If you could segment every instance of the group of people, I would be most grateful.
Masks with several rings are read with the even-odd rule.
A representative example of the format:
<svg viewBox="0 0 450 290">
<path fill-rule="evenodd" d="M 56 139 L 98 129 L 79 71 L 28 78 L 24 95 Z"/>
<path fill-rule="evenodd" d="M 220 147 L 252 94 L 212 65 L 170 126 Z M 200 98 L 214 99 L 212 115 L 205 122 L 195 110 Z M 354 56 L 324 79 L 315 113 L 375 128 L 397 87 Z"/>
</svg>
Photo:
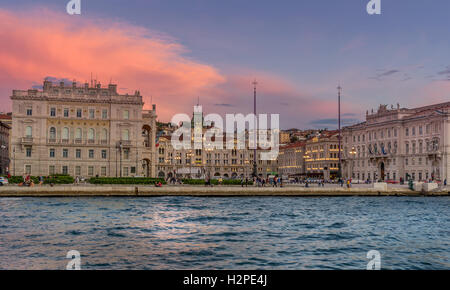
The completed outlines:
<svg viewBox="0 0 450 290">
<path fill-rule="evenodd" d="M 283 185 L 283 181 L 281 177 L 276 176 L 272 178 L 269 178 L 257 177 L 252 180 L 254 181 L 253 183 L 258 187 L 265 187 L 266 185 L 269 186 L 271 185 L 273 187 L 282 187 Z"/>
<path fill-rule="evenodd" d="M 23 175 L 23 181 L 17 185 L 22 186 L 26 186 L 33 187 L 35 184 L 34 180 L 32 179 L 30 175 Z M 44 178 L 43 176 L 39 176 L 38 179 L 38 185 L 42 185 L 44 182 Z"/>
</svg>

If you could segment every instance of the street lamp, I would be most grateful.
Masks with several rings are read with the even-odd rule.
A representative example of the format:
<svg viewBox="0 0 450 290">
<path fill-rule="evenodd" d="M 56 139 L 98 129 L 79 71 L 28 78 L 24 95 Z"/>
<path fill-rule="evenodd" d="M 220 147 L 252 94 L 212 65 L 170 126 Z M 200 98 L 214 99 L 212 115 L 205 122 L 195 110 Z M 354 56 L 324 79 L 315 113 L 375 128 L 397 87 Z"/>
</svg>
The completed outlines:
<svg viewBox="0 0 450 290">
<path fill-rule="evenodd" d="M 356 151 L 354 147 L 352 147 L 352 148 L 349 152 L 349 153 L 352 157 L 351 170 L 350 174 L 350 178 L 353 178 L 353 174 L 354 160 L 357 152 Z"/>
<path fill-rule="evenodd" d="M 3 157 L 2 155 L 0 162 L 0 171 L 3 175 Z M 7 147 L 6 146 L 2 144 L 1 146 L 1 150 L 6 150 Z"/>
<path fill-rule="evenodd" d="M 119 143 L 119 148 L 120 164 L 119 162 L 120 168 L 120 177 L 122 177 L 122 151 L 123 145 L 121 141 Z"/>
</svg>

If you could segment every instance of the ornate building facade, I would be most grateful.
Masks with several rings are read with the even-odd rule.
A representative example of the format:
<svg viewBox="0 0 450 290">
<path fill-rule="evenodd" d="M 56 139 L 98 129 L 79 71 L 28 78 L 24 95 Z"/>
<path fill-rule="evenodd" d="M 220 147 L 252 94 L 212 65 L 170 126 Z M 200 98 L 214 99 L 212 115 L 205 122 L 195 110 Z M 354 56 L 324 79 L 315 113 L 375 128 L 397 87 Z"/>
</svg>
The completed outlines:
<svg viewBox="0 0 450 290">
<path fill-rule="evenodd" d="M 304 158 L 305 162 L 305 168 L 307 176 L 321 178 L 327 180 L 337 178 L 339 167 L 339 157 L 338 134 L 334 131 L 329 131 L 310 139 L 306 143 L 305 154 Z"/>
<path fill-rule="evenodd" d="M 305 167 L 304 157 L 305 152 L 306 144 L 305 142 L 299 142 L 290 144 L 279 147 L 281 148 L 278 156 L 278 171 L 281 176 L 285 176 L 296 177 L 304 176 L 306 172 Z"/>
<path fill-rule="evenodd" d="M 432 180 L 444 180 L 449 178 L 450 166 L 449 156 L 450 146 L 450 102 L 411 109 L 395 107 L 389 108 L 385 105 L 381 105 L 377 112 L 366 112 L 366 122 L 343 128 L 343 137 L 344 145 L 343 154 L 344 158 L 343 169 L 344 177 L 362 180 L 395 180 L 395 181 L 412 179 L 417 181 Z"/>
<path fill-rule="evenodd" d="M 102 88 L 99 83 L 91 86 L 87 83 L 80 87 L 74 82 L 70 87 L 61 82 L 58 86 L 49 81 L 44 81 L 43 90 L 32 89 L 28 90 L 14 90 L 12 96 L 12 135 L 11 142 L 13 146 L 11 175 L 39 175 L 66 174 L 85 177 L 100 176 L 155 176 L 155 149 L 156 109 L 153 104 L 153 110 L 143 111 L 143 99 L 138 90 L 132 95 L 119 95 L 115 84 L 109 84 L 107 88 Z"/>
<path fill-rule="evenodd" d="M 9 165 L 10 161 L 9 156 L 9 152 L 10 144 L 9 146 L 10 139 L 9 134 L 10 136 L 10 131 L 11 127 L 5 123 L 1 121 L 0 122 L 0 175 L 6 175 L 9 171 Z"/>
<path fill-rule="evenodd" d="M 230 179 L 243 178 L 252 178 L 254 157 L 254 151 L 250 149 L 226 149 L 226 144 L 224 143 L 223 149 L 211 149 L 205 148 L 201 149 L 175 149 L 172 145 L 171 136 L 160 136 L 157 150 L 157 173 L 158 177 L 165 178 L 175 177 L 182 178 L 220 178 Z M 261 160 L 261 153 L 266 150 L 257 149 L 257 175 L 265 178 L 269 176 L 278 174 L 278 160 Z M 192 148 L 194 147 L 192 142 Z"/>
</svg>

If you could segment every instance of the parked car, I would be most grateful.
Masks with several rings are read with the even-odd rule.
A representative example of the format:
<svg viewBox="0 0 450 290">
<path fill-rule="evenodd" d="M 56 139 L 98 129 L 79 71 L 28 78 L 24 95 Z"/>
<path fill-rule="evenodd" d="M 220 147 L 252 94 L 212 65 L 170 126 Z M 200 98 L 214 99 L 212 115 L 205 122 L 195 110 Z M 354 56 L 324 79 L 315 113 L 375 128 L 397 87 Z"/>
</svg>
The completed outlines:
<svg viewBox="0 0 450 290">
<path fill-rule="evenodd" d="M 8 179 L 4 177 L 0 177 L 0 186 L 2 186 L 8 184 Z"/>
</svg>

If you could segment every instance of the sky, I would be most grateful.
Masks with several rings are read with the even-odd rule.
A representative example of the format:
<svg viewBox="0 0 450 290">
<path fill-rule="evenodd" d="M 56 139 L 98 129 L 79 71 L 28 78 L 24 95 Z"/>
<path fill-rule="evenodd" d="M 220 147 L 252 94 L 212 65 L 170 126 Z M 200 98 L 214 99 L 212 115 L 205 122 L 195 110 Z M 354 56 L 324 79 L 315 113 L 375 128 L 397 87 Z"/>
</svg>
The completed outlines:
<svg viewBox="0 0 450 290">
<path fill-rule="evenodd" d="M 75 80 L 82 83 L 90 80 L 91 72 L 104 86 L 110 82 L 117 83 L 121 93 L 133 93 L 138 89 L 144 97 L 145 108 L 151 108 L 151 102 L 156 103 L 159 121 L 168 121 L 177 113 L 191 114 L 198 98 L 205 113 L 250 113 L 253 109 L 253 81 L 257 79 L 258 113 L 280 114 L 281 128 L 335 128 L 337 124 L 337 85 L 342 85 L 342 115 L 344 126 L 364 120 L 366 110 L 376 109 L 381 104 L 399 104 L 403 107 L 416 107 L 450 100 L 450 0 L 382 0 L 382 15 L 369 15 L 366 11 L 367 0 L 162 0 L 81 0 L 81 15 L 67 15 L 65 6 L 70 0 L 0 0 L 0 111 L 11 111 L 10 95 L 13 89 L 39 88 L 45 78 Z"/>
</svg>

